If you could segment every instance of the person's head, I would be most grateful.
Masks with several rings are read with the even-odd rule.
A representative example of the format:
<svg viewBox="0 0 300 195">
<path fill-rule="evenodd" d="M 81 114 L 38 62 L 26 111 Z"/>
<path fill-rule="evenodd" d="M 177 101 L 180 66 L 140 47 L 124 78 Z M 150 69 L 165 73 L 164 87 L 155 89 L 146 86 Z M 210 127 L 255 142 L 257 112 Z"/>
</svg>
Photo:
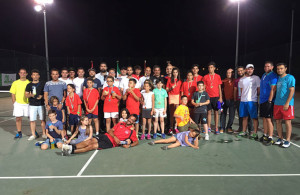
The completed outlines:
<svg viewBox="0 0 300 195">
<path fill-rule="evenodd" d="M 204 91 L 204 82 L 202 81 L 198 81 L 197 84 L 198 89 L 200 92 Z"/>
<path fill-rule="evenodd" d="M 277 70 L 277 74 L 280 76 L 282 76 L 286 74 L 287 69 L 287 65 L 284 63 L 278 63 L 276 66 Z"/>
<path fill-rule="evenodd" d="M 121 67 L 120 72 L 121 70 L 121 76 L 126 76 L 127 74 L 127 68 L 125 67 Z"/>
<path fill-rule="evenodd" d="M 33 80 L 34 81 L 38 81 L 40 77 L 40 73 L 39 70 L 35 69 L 34 68 L 31 72 L 31 77 Z"/>
<path fill-rule="evenodd" d="M 171 75 L 172 73 L 173 65 L 169 63 L 168 64 L 166 68 L 166 73 L 167 75 Z"/>
<path fill-rule="evenodd" d="M 208 70 L 210 74 L 213 74 L 215 71 L 216 67 L 216 63 L 212 61 L 213 62 L 209 62 L 208 65 Z"/>
<path fill-rule="evenodd" d="M 226 77 L 229 79 L 233 78 L 233 69 L 229 68 L 231 69 L 228 69 L 226 73 Z"/>
<path fill-rule="evenodd" d="M 149 91 L 153 90 L 154 87 L 151 81 L 152 80 L 147 79 L 146 81 L 145 79 L 144 86 L 145 91 Z"/>
<path fill-rule="evenodd" d="M 237 69 L 237 73 L 239 77 L 243 77 L 245 73 L 245 70 L 243 66 L 239 66 Z"/>
<path fill-rule="evenodd" d="M 199 65 L 197 64 L 193 64 L 192 69 L 193 74 L 196 75 L 198 74 L 199 70 Z"/>
<path fill-rule="evenodd" d="M 274 66 L 273 62 L 269 61 L 266 61 L 264 67 L 265 74 L 266 73 L 268 73 L 272 71 L 274 67 Z"/>
<path fill-rule="evenodd" d="M 184 96 L 181 96 L 181 104 L 183 105 L 187 105 L 188 101 L 188 99 L 186 95 L 182 95 Z"/>
<path fill-rule="evenodd" d="M 59 103 L 59 100 L 57 96 L 52 96 L 50 99 L 50 104 L 51 102 L 52 106 L 56 107 Z"/>
<path fill-rule="evenodd" d="M 67 67 L 63 67 L 61 70 L 61 77 L 65 79 L 67 79 L 69 74 L 68 69 Z"/>
<path fill-rule="evenodd" d="M 130 76 L 133 74 L 133 67 L 131 66 L 127 66 L 127 75 Z"/>
<path fill-rule="evenodd" d="M 53 81 L 57 81 L 59 77 L 59 73 L 58 69 L 53 68 L 52 70 L 51 68 L 51 77 Z"/>
<path fill-rule="evenodd" d="M 135 74 L 139 76 L 140 75 L 141 75 L 142 68 L 140 68 L 142 67 L 138 65 L 134 67 L 134 70 Z"/>
<path fill-rule="evenodd" d="M 48 116 L 50 120 L 51 121 L 55 121 L 56 119 L 57 114 L 55 110 L 49 110 L 48 112 Z"/>
<path fill-rule="evenodd" d="M 135 124 L 135 123 L 138 118 L 139 117 L 135 114 L 131 114 L 128 118 L 126 122 L 126 125 L 129 125 L 127 126 L 131 125 Z"/>
<path fill-rule="evenodd" d="M 109 77 L 108 75 L 106 81 L 109 87 L 112 87 L 114 83 L 114 77 L 109 75 Z"/>
<path fill-rule="evenodd" d="M 187 81 L 192 81 L 193 79 L 193 72 L 192 71 L 188 71 L 187 74 Z"/>
<path fill-rule="evenodd" d="M 145 72 L 145 76 L 150 76 L 151 74 L 151 67 L 146 67 Z"/>
<path fill-rule="evenodd" d="M 174 68 L 172 69 L 171 82 L 174 83 L 175 82 L 175 78 L 179 80 L 181 79 L 180 76 L 180 72 L 178 68 Z"/>
<path fill-rule="evenodd" d="M 115 79 L 116 75 L 116 71 L 115 68 L 110 68 L 108 72 L 108 75 L 114 77 Z"/>
<path fill-rule="evenodd" d="M 68 84 L 67 87 L 67 92 L 70 94 L 74 93 L 75 89 L 75 88 L 74 84 Z"/>
<path fill-rule="evenodd" d="M 154 65 L 153 69 L 154 75 L 154 76 L 159 77 L 161 74 L 161 70 L 159 66 L 158 65 Z"/>
<path fill-rule="evenodd" d="M 102 73 L 106 73 L 107 71 L 107 66 L 106 62 L 101 62 L 99 66 L 101 74 Z"/>
<path fill-rule="evenodd" d="M 89 77 L 87 79 L 87 87 L 89 88 L 93 88 L 94 82 L 93 78 Z"/>
<path fill-rule="evenodd" d="M 121 118 L 126 119 L 129 117 L 129 112 L 127 108 L 123 108 L 121 111 Z"/>
<path fill-rule="evenodd" d="M 161 89 L 163 85 L 163 82 L 161 78 L 160 78 L 156 80 L 156 85 L 158 89 Z"/>
<path fill-rule="evenodd" d="M 28 74 L 25 68 L 21 68 L 19 71 L 19 73 L 18 73 L 20 77 L 20 79 L 26 79 L 26 78 Z"/>
<path fill-rule="evenodd" d="M 71 67 L 72 68 L 69 68 L 68 72 L 69 70 L 69 76 L 71 79 L 75 78 L 75 68 Z"/>
<path fill-rule="evenodd" d="M 84 69 L 81 67 L 80 66 L 77 70 L 77 74 L 79 78 L 83 78 L 85 73 Z"/>
<path fill-rule="evenodd" d="M 132 78 L 129 79 L 128 87 L 131 88 L 135 88 L 136 83 L 137 83 L 136 79 Z"/>
<path fill-rule="evenodd" d="M 248 76 L 252 76 L 254 71 L 254 65 L 252 64 L 248 64 L 246 67 L 246 75 Z"/>
<path fill-rule="evenodd" d="M 96 74 L 96 70 L 92 68 L 91 68 L 87 71 L 89 72 L 89 76 L 93 78 L 94 78 Z"/>
<path fill-rule="evenodd" d="M 189 135 L 193 138 L 195 138 L 199 136 L 200 134 L 200 133 L 199 129 L 190 129 L 190 131 Z"/>
</svg>

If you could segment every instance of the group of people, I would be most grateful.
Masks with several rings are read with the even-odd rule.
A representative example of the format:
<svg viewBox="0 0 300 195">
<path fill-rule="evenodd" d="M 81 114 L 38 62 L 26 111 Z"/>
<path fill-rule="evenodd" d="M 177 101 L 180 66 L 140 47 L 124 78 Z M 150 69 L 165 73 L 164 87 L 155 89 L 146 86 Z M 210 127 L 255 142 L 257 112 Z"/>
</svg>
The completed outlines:
<svg viewBox="0 0 300 195">
<path fill-rule="evenodd" d="M 268 60 L 264 66 L 265 73 L 260 77 L 254 75 L 254 65 L 248 64 L 245 68 L 241 66 L 237 69 L 238 78 L 234 78 L 234 69 L 227 69 L 226 78 L 222 80 L 220 75 L 215 73 L 216 65 L 213 61 L 207 64 L 208 74 L 202 77 L 199 73 L 199 66 L 195 63 L 187 73 L 185 80 L 181 77 L 179 68 L 173 66 L 169 63 L 166 68 L 166 75 L 161 75 L 161 68 L 155 64 L 152 74 L 151 67 L 145 67 L 143 76 L 141 73 L 143 69 L 139 66 L 122 67 L 118 75 L 113 67 L 108 70 L 107 63 L 100 63 L 100 73 L 91 67 L 88 71 L 88 78 L 84 77 L 86 71 L 82 68 L 64 68 L 60 70 L 51 69 L 51 81 L 45 82 L 40 81 L 40 75 L 38 70 L 31 70 L 32 81 L 27 80 L 27 71 L 22 68 L 19 72 L 20 79 L 13 83 L 10 90 L 14 107 L 13 114 L 16 118 L 17 133 L 15 138 L 22 138 L 22 117 L 29 117 L 32 135 L 27 140 L 33 140 L 39 137 L 36 125 L 37 117 L 41 120 L 42 136 L 45 140 L 41 145 L 42 150 L 57 147 L 62 149 L 64 155 L 75 153 L 80 153 L 96 149 L 104 149 L 119 146 L 126 148 L 137 146 L 140 140 L 155 139 L 148 144 L 169 143 L 173 144 L 161 148 L 166 149 L 181 146 L 190 146 L 198 149 L 198 140 L 200 136 L 201 124 L 203 127 L 204 139 L 209 141 L 209 134 L 212 130 L 212 114 L 214 114 L 214 134 L 227 133 L 239 133 L 239 136 L 247 136 L 250 132 L 250 137 L 263 142 L 267 145 L 275 144 L 289 148 L 292 128 L 291 121 L 294 117 L 294 106 L 295 78 L 291 75 L 286 73 L 288 67 L 283 63 L 277 63 L 276 68 L 277 73 L 273 72 L 274 64 Z M 263 136 L 258 139 L 258 105 L 260 109 L 260 115 L 263 119 Z M 234 132 L 232 128 L 236 109 L 239 116 L 239 129 Z M 275 142 L 273 138 L 273 118 L 275 119 L 279 138 Z M 286 123 L 286 139 L 283 138 L 282 127 L 282 119 Z M 162 140 L 155 140 L 159 134 Z M 171 134 L 171 138 L 166 138 L 166 134 Z M 139 137 L 140 122 L 142 129 Z M 46 112 L 48 112 L 48 119 L 46 123 Z M 94 123 L 95 135 L 93 130 L 92 123 Z M 219 111 L 221 114 L 219 126 Z"/>
</svg>

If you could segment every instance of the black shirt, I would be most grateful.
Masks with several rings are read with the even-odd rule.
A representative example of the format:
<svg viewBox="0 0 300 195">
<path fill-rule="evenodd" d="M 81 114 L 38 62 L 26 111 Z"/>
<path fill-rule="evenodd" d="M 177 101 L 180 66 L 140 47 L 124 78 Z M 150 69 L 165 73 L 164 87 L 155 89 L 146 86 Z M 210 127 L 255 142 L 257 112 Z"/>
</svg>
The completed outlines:
<svg viewBox="0 0 300 195">
<path fill-rule="evenodd" d="M 166 84 L 166 79 L 162 76 L 157 77 L 153 75 L 154 76 L 150 76 L 150 80 L 152 81 L 155 88 L 157 87 L 156 82 L 158 79 L 162 80 L 162 82 L 165 86 Z"/>
<path fill-rule="evenodd" d="M 194 102 L 197 103 L 204 103 L 208 100 L 210 99 L 210 98 L 206 91 L 204 91 L 201 93 L 197 91 L 198 92 L 194 92 L 193 97 Z M 194 113 L 206 113 L 207 111 L 207 105 L 205 105 L 203 106 L 195 107 L 194 109 Z"/>
<path fill-rule="evenodd" d="M 45 105 L 44 102 L 44 89 L 43 91 L 45 83 L 41 81 L 38 83 L 32 83 L 32 82 L 28 84 L 27 85 L 25 90 L 26 92 L 30 92 L 33 93 L 35 87 L 36 95 L 34 97 L 30 97 L 29 100 L 29 105 L 34 106 L 41 106 Z M 42 95 L 42 98 L 38 100 L 39 99 L 37 99 L 39 95 Z"/>
</svg>

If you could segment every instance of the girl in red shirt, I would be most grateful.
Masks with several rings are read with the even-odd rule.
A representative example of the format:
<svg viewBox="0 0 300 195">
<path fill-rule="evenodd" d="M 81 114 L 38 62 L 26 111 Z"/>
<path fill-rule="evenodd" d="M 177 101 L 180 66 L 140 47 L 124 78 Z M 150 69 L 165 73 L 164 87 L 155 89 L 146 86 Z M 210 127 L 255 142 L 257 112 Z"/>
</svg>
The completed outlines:
<svg viewBox="0 0 300 195">
<path fill-rule="evenodd" d="M 184 82 L 183 83 L 181 87 L 181 96 L 186 95 L 188 99 L 188 103 L 187 105 L 189 109 L 191 116 L 192 118 L 193 110 L 194 107 L 191 102 L 192 98 L 194 92 L 198 91 L 197 88 L 197 83 L 194 79 L 193 81 L 193 73 L 192 71 L 188 71 L 187 74 L 187 80 Z"/>
</svg>

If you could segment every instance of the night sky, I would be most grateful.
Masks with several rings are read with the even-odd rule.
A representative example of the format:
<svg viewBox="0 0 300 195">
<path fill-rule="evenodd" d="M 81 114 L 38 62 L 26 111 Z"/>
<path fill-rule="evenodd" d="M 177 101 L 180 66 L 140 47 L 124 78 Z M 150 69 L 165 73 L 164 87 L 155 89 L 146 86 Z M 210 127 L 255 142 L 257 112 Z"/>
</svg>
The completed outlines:
<svg viewBox="0 0 300 195">
<path fill-rule="evenodd" d="M 75 56 L 79 57 L 98 56 L 131 56 L 135 57 L 152 56 L 209 56 L 214 55 L 235 56 L 236 23 L 237 5 L 225 0 L 141 0 L 137 1 L 127 0 L 54 0 L 54 4 L 47 7 L 47 16 L 49 47 L 49 57 L 56 57 Z M 241 4 L 240 49 L 240 54 L 242 54 L 289 43 L 290 39 L 291 9 L 295 7 L 295 24 L 300 22 L 299 6 L 292 0 L 246 0 Z M 0 37 L 0 48 L 20 51 L 44 56 L 44 41 L 43 14 L 35 12 L 33 8 L 33 0 L 7 0 L 0 3 L 0 10 L 1 14 L 0 21 L 1 26 Z M 300 30 L 299 25 L 295 25 L 294 38 L 294 42 L 300 41 Z"/>
</svg>

